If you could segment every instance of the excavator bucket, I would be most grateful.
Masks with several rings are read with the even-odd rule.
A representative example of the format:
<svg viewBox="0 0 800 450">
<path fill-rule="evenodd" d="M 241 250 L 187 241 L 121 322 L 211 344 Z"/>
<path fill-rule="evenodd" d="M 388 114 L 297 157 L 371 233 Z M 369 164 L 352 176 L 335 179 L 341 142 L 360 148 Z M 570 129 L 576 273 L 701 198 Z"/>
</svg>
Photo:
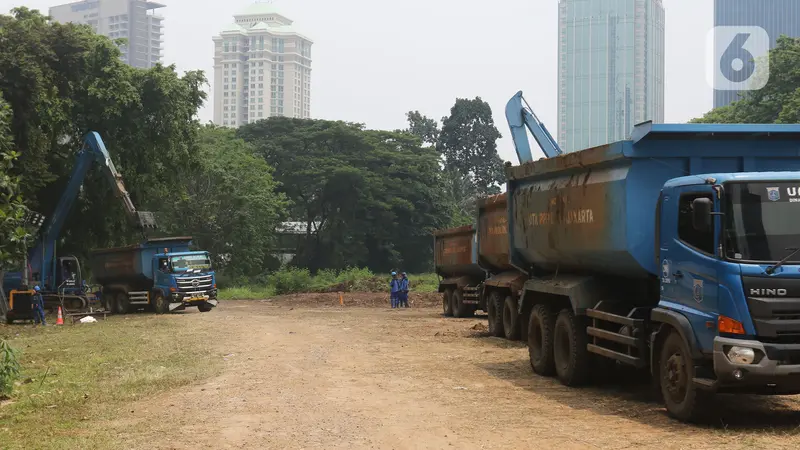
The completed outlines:
<svg viewBox="0 0 800 450">
<path fill-rule="evenodd" d="M 137 214 L 138 221 L 137 225 L 142 229 L 156 229 L 158 228 L 155 217 L 154 213 L 150 212 L 142 211 L 138 211 Z"/>
</svg>

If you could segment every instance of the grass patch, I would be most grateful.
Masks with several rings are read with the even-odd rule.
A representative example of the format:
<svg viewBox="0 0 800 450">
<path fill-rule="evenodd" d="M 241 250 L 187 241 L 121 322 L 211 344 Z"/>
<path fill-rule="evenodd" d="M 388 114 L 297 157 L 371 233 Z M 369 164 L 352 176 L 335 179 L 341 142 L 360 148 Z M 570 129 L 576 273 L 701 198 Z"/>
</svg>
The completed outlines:
<svg viewBox="0 0 800 450">
<path fill-rule="evenodd" d="M 181 316 L 132 315 L 112 318 L 92 324 L 39 328 L 24 326 L 1 326 L 0 331 L 20 353 L 21 375 L 12 395 L 12 402 L 0 407 L 0 449 L 28 448 L 35 444 L 35 448 L 124 448 L 101 422 L 123 415 L 131 402 L 213 376 L 221 371 L 222 363 L 204 343 L 207 338 L 207 330 Z"/>
<path fill-rule="evenodd" d="M 313 275 L 305 268 L 285 268 L 270 274 L 267 278 L 267 285 L 252 284 L 220 289 L 219 295 L 221 300 L 245 300 L 264 299 L 279 295 L 297 293 L 338 292 L 388 292 L 390 275 L 376 275 L 368 269 L 350 268 L 342 271 L 322 270 Z M 439 279 L 433 272 L 423 274 L 408 274 L 411 292 L 437 292 Z"/>
<path fill-rule="evenodd" d="M 221 300 L 256 300 L 270 298 L 275 295 L 275 288 L 268 286 L 249 285 L 251 286 L 247 286 L 224 288 L 220 289 L 218 293 L 218 298 Z"/>
</svg>

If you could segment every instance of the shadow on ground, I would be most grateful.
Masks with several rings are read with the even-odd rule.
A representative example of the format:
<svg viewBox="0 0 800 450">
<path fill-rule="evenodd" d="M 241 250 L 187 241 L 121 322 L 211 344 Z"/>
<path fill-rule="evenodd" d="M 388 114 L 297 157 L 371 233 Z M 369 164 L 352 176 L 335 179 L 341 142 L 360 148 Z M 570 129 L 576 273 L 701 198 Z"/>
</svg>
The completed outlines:
<svg viewBox="0 0 800 450">
<path fill-rule="evenodd" d="M 577 410 L 589 410 L 596 414 L 617 416 L 671 431 L 678 431 L 687 426 L 668 417 L 660 399 L 650 385 L 648 375 L 619 367 L 609 378 L 597 381 L 586 387 L 570 388 L 563 386 L 554 378 L 541 377 L 533 374 L 528 359 L 502 363 L 478 365 L 495 378 L 506 380 L 520 387 Z M 797 397 L 777 397 L 720 395 L 715 397 L 708 407 L 708 414 L 696 426 L 701 428 L 722 429 L 733 431 L 771 430 L 784 432 L 792 430 L 800 431 L 800 402 Z"/>
</svg>

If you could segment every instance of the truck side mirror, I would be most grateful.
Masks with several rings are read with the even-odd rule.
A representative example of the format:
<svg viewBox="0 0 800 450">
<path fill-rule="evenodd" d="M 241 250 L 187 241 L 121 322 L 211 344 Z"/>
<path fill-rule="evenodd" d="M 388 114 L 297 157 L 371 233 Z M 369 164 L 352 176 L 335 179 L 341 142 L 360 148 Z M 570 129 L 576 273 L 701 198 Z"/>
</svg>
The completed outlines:
<svg viewBox="0 0 800 450">
<path fill-rule="evenodd" d="M 692 226 L 697 231 L 706 231 L 710 230 L 712 226 L 711 215 L 713 207 L 713 202 L 707 198 L 701 197 L 693 200 L 692 205 Z"/>
</svg>

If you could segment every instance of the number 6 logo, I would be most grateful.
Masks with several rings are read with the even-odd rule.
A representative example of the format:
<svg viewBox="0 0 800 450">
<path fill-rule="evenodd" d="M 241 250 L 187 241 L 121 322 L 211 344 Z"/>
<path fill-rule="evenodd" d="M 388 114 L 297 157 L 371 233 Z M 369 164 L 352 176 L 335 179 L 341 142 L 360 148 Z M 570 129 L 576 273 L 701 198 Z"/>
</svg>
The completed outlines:
<svg viewBox="0 0 800 450">
<path fill-rule="evenodd" d="M 769 77 L 769 60 L 770 38 L 766 30 L 757 26 L 720 26 L 712 28 L 707 35 L 706 44 L 707 71 L 706 76 L 709 86 L 716 90 L 732 91 L 759 90 L 767 84 Z"/>
</svg>

